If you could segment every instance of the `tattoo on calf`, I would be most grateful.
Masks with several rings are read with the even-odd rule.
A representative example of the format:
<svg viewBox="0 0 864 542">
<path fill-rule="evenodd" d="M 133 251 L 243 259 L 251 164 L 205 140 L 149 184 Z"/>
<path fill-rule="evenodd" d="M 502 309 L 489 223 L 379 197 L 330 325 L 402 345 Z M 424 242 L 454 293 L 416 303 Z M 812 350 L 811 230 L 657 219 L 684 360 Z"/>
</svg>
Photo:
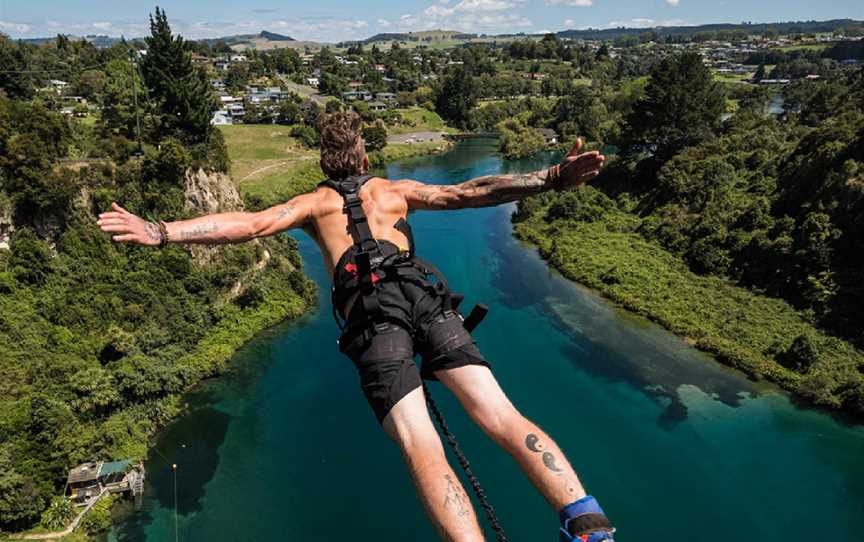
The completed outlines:
<svg viewBox="0 0 864 542">
<path fill-rule="evenodd" d="M 544 452 L 542 458 L 544 465 L 550 470 L 556 473 L 560 473 L 564 470 L 557 466 L 555 457 L 552 453 L 548 452 Z"/>
<path fill-rule="evenodd" d="M 525 444 L 528 449 L 534 452 L 543 452 L 544 446 L 536 434 L 531 433 L 526 436 L 525 440 Z"/>
<path fill-rule="evenodd" d="M 468 497 L 461 488 L 455 481 L 451 475 L 447 474 L 444 477 L 447 483 L 447 487 L 445 499 L 443 504 L 445 509 L 454 511 L 460 518 L 470 514 L 470 509 L 468 505 Z"/>
</svg>

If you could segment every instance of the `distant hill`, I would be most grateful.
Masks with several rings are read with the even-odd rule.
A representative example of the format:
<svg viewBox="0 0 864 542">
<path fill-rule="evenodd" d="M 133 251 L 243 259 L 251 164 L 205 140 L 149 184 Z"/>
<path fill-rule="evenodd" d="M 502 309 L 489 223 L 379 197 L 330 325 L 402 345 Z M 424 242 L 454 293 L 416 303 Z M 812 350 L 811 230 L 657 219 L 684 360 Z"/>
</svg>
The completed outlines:
<svg viewBox="0 0 864 542">
<path fill-rule="evenodd" d="M 430 31 L 425 31 L 402 33 L 380 33 L 361 41 L 364 43 L 369 43 L 389 41 L 422 42 L 447 41 L 454 40 L 469 40 L 477 38 L 478 34 L 470 34 L 456 31 L 440 30 L 434 30 Z"/>
<path fill-rule="evenodd" d="M 607 29 L 600 29 L 564 30 L 556 33 L 558 37 L 572 39 L 606 40 L 629 35 L 638 35 L 648 31 L 653 31 L 662 36 L 680 36 L 697 34 L 703 32 L 731 31 L 742 30 L 750 34 L 759 34 L 771 29 L 775 30 L 781 34 L 796 33 L 829 33 L 853 25 L 860 25 L 864 22 L 851 19 L 834 19 L 836 20 L 820 21 L 780 22 L 776 23 L 709 24 L 696 26 L 669 26 L 649 28 L 629 28 L 623 27 Z"/>
</svg>

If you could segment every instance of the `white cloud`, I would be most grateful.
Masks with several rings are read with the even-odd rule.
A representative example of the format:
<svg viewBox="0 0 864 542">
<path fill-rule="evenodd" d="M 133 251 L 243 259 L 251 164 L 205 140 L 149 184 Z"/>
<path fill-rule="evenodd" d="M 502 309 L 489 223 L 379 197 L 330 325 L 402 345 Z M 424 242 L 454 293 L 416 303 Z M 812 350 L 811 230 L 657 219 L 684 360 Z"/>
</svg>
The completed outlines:
<svg viewBox="0 0 864 542">
<path fill-rule="evenodd" d="M 546 5 L 562 5 L 574 7 L 589 7 L 593 5 L 593 0 L 545 0 Z"/>
<path fill-rule="evenodd" d="M 377 23 L 380 27 L 385 28 L 389 27 L 391 24 L 389 20 L 385 19 L 379 19 L 378 18 Z"/>
<path fill-rule="evenodd" d="M 682 19 L 676 19 L 662 20 L 658 21 L 650 18 L 635 18 L 627 20 L 619 20 L 611 21 L 600 28 L 617 28 L 621 27 L 634 28 L 647 28 L 671 26 L 683 26 L 688 23 Z"/>
<path fill-rule="evenodd" d="M 113 23 L 109 22 L 95 22 L 91 24 L 95 28 L 101 30 L 107 30 L 111 29 Z"/>
<path fill-rule="evenodd" d="M 8 32 L 12 32 L 29 33 L 33 27 L 29 24 L 23 23 L 9 22 L 0 20 L 0 31 Z"/>
<path fill-rule="evenodd" d="M 427 17 L 449 17 L 455 14 L 470 13 L 477 13 L 501 11 L 514 8 L 528 0 L 463 0 L 449 8 L 449 0 L 446 1 L 441 1 L 426 8 L 422 13 Z"/>
<path fill-rule="evenodd" d="M 680 1 L 681 0 L 665 0 L 665 4 L 670 7 L 676 7 L 679 5 Z"/>
</svg>

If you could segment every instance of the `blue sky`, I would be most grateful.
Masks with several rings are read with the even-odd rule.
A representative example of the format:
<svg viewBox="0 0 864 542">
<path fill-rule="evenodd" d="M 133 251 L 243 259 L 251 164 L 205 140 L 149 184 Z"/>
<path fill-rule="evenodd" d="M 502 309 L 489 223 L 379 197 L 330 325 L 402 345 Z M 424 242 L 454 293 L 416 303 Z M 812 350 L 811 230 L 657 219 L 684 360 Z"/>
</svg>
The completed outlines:
<svg viewBox="0 0 864 542">
<path fill-rule="evenodd" d="M 164 0 L 159 3 L 167 12 L 173 28 L 188 38 L 215 37 L 240 33 L 255 33 L 264 29 L 289 35 L 297 39 L 335 41 L 368 37 L 378 32 L 396 32 L 431 29 L 449 29 L 481 33 L 538 32 L 587 27 L 602 28 L 621 26 L 642 27 L 749 21 L 770 22 L 781 20 L 822 20 L 836 18 L 864 19 L 864 0 L 688 0 L 385 0 L 370 2 L 351 0 L 317 0 L 313 2 L 257 0 Z M 51 36 L 58 33 L 142 36 L 147 33 L 147 15 L 156 4 L 123 0 L 0 0 L 0 31 L 13 37 Z"/>
</svg>

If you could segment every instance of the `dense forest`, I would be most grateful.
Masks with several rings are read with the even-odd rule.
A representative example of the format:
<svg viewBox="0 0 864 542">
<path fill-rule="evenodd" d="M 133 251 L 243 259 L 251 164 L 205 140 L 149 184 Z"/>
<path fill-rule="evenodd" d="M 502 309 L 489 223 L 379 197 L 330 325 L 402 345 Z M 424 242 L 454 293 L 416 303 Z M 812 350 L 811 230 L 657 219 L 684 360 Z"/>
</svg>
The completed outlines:
<svg viewBox="0 0 864 542">
<path fill-rule="evenodd" d="M 567 133 L 581 133 L 598 142 L 613 144 L 621 151 L 592 186 L 568 194 L 549 194 L 523 202 L 514 218 L 519 234 L 538 243 L 546 256 L 569 276 L 597 287 L 612 298 L 661 322 L 755 377 L 768 377 L 818 403 L 864 414 L 864 336 L 860 327 L 864 317 L 864 80 L 861 68 L 836 69 L 832 78 L 793 81 L 777 96 L 761 87 L 716 83 L 697 54 L 679 54 L 655 63 L 645 84 L 633 96 L 626 86 L 585 87 L 558 101 L 545 121 Z M 574 129 L 565 129 L 553 113 L 572 103 Z M 764 303 L 726 287 L 736 283 L 764 299 Z M 783 98 L 781 113 L 771 112 L 771 101 Z M 785 301 L 772 305 L 770 297 Z"/>
<path fill-rule="evenodd" d="M 147 56 L 139 59 L 126 43 L 99 50 L 86 42 L 63 39 L 38 47 L 0 37 L 0 231 L 8 237 L 8 250 L 0 250 L 0 531 L 55 525 L 59 503 L 51 497 L 62 492 L 67 469 L 86 460 L 139 459 L 146 455 L 149 436 L 182 408 L 180 394 L 205 377 L 218 373 L 234 350 L 261 329 L 303 311 L 312 298 L 313 287 L 302 274 L 296 248 L 288 237 L 217 249 L 190 249 L 174 246 L 159 251 L 117 244 L 97 229 L 94 218 L 115 200 L 142 216 L 168 220 L 208 211 L 242 208 L 242 202 L 224 172 L 228 166 L 222 135 L 209 124 L 215 105 L 206 76 L 190 62 L 190 46 L 172 33 L 163 12 L 157 11 L 152 19 Z M 101 114 L 92 121 L 58 113 L 57 94 L 43 87 L 45 79 L 62 79 L 74 86 L 78 95 L 101 104 Z M 90 522 L 85 527 L 96 530 L 107 526 Z M 201 202 L 219 201 L 215 209 Z"/>
</svg>

